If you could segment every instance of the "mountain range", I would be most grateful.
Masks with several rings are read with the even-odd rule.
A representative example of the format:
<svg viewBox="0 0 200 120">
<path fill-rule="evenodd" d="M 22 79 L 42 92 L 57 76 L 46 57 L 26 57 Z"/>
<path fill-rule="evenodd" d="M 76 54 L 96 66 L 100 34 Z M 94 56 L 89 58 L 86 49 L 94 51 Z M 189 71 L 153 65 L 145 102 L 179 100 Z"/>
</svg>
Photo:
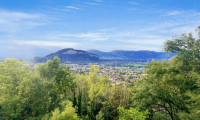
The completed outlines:
<svg viewBox="0 0 200 120">
<path fill-rule="evenodd" d="M 116 60 L 123 61 L 146 61 L 154 59 L 155 60 L 168 59 L 175 55 L 174 53 L 164 52 L 159 52 L 143 50 L 137 51 L 118 50 L 116 50 L 109 52 L 104 52 L 96 50 L 88 50 L 88 52 L 98 55 L 100 59 L 109 60 L 113 60 L 118 61 Z"/>
<path fill-rule="evenodd" d="M 54 56 L 58 56 L 61 60 L 61 62 L 71 62 L 69 63 L 78 62 L 92 62 L 111 61 L 129 61 L 133 62 L 137 61 L 141 62 L 145 62 L 149 60 L 151 61 L 153 59 L 155 60 L 168 59 L 175 55 L 175 54 L 170 53 L 168 52 L 164 52 L 146 51 L 133 51 L 117 50 L 109 52 L 104 52 L 97 50 L 90 50 L 86 51 L 80 50 L 76 50 L 72 48 L 65 48 L 67 49 L 63 49 L 56 52 L 43 57 L 37 57 L 33 59 L 37 62 L 44 62 L 48 60 L 49 59 L 53 59 Z"/>
</svg>

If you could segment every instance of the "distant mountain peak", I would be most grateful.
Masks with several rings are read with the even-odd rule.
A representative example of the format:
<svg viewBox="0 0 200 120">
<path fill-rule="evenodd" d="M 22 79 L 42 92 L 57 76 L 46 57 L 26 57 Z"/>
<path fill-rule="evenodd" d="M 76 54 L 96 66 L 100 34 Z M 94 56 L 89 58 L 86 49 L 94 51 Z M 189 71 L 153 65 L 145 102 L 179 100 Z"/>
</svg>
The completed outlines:
<svg viewBox="0 0 200 120">
<path fill-rule="evenodd" d="M 66 49 L 62 49 L 54 53 L 52 53 L 44 57 L 36 58 L 35 59 L 36 62 L 44 62 L 48 60 L 49 59 L 53 59 L 53 57 L 58 56 L 61 60 L 61 62 L 95 62 L 99 61 L 99 57 L 96 54 L 90 53 L 86 51 L 73 49 L 74 48 L 64 48 Z"/>
</svg>

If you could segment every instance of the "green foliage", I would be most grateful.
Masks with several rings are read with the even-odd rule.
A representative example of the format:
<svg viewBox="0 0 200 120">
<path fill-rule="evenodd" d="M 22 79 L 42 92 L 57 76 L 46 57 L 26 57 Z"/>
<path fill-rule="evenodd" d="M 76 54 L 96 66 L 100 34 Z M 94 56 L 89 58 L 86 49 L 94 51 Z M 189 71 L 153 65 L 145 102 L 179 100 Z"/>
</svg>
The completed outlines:
<svg viewBox="0 0 200 120">
<path fill-rule="evenodd" d="M 50 60 L 45 63 L 41 64 L 36 67 L 36 71 L 40 72 L 39 73 L 39 77 L 43 79 L 48 83 L 46 87 L 47 87 L 48 93 L 46 93 L 49 97 L 49 102 L 48 111 L 52 111 L 53 110 L 57 107 L 58 107 L 60 102 L 63 100 L 68 99 L 72 100 L 73 98 L 73 92 L 75 88 L 75 85 L 73 81 L 74 78 L 73 77 L 70 73 L 69 70 L 69 68 L 64 66 L 65 65 L 60 65 L 60 59 L 56 57 L 54 57 L 54 59 L 52 61 Z"/>
<path fill-rule="evenodd" d="M 188 101 L 187 103 L 188 96 L 184 93 L 188 91 L 188 90 L 195 89 L 196 87 L 195 82 L 198 78 L 200 76 L 196 74 L 191 72 L 190 75 L 192 76 L 185 76 L 181 71 L 179 67 L 180 64 L 176 63 L 177 62 L 173 61 L 177 59 L 173 59 L 169 62 L 164 61 L 160 62 L 152 61 L 153 62 L 147 64 L 146 67 L 146 73 L 149 75 L 144 78 L 145 79 L 139 80 L 135 83 L 134 90 L 133 98 L 135 103 L 135 106 L 137 106 L 144 110 L 148 109 L 154 117 L 158 117 L 156 115 L 164 114 L 161 117 L 167 116 L 172 119 L 178 119 L 178 114 L 180 111 L 183 112 L 188 112 L 188 107 L 187 109 Z M 161 113 L 159 114 L 156 113 Z"/>
<path fill-rule="evenodd" d="M 49 120 L 79 120 L 79 119 L 76 113 L 75 114 L 75 109 L 76 108 L 72 107 L 72 102 L 69 102 L 69 100 L 66 104 L 66 105 L 63 111 L 61 113 L 60 110 L 57 108 L 55 109 L 52 114 L 52 118 L 51 116 Z"/>
<path fill-rule="evenodd" d="M 53 61 L 47 61 L 47 63 L 39 64 L 35 69 L 31 69 L 27 63 L 18 61 L 14 59 L 6 59 L 0 63 L 0 85 L 1 83 L 0 92 L 0 119 L 40 119 L 46 114 L 50 112 L 61 105 L 58 104 L 62 101 L 67 99 L 72 100 L 73 96 L 71 93 L 74 89 L 75 85 L 74 84 L 72 75 L 68 72 L 69 68 L 60 65 L 60 60 L 55 57 Z"/>
<path fill-rule="evenodd" d="M 192 70 L 194 70 L 198 72 L 199 74 L 200 68 L 200 53 L 199 55 L 200 47 L 200 35 L 198 39 L 195 39 L 191 33 L 187 34 L 183 34 L 179 37 L 171 40 L 168 40 L 165 44 L 165 51 L 173 52 L 178 53 L 178 54 L 177 58 L 181 61 L 185 63 L 184 64 L 182 67 L 182 69 L 186 72 Z M 200 34 L 200 27 L 198 27 L 197 30 L 198 34 Z"/>
<path fill-rule="evenodd" d="M 107 88 L 110 90 L 108 91 L 104 91 L 107 92 L 106 99 L 103 103 L 103 106 L 100 112 L 103 114 L 103 118 L 106 120 L 117 120 L 118 118 L 118 106 L 122 106 L 126 108 L 129 108 L 131 105 L 131 91 L 132 93 L 131 89 L 126 88 L 122 86 L 114 86 Z"/>
<path fill-rule="evenodd" d="M 0 64 L 0 85 L 1 83 L 0 90 L 0 119 L 16 119 L 23 118 L 26 113 L 24 110 L 26 108 L 26 104 L 28 100 L 30 93 L 30 89 L 29 85 L 31 82 L 31 78 L 30 76 L 32 72 L 31 71 L 30 67 L 24 62 L 20 62 L 14 59 L 5 59 L 3 63 L 2 61 Z"/>
<path fill-rule="evenodd" d="M 76 89 L 76 96 L 78 103 L 76 107 L 78 107 L 78 115 L 82 117 L 83 119 L 100 120 L 104 119 L 107 120 L 118 119 L 118 111 L 117 107 L 120 105 L 126 107 L 130 107 L 131 99 L 130 95 L 131 91 L 130 89 L 120 86 L 115 86 L 111 85 L 106 76 L 99 74 L 99 68 L 94 66 L 91 66 L 89 75 L 84 75 L 80 74 L 76 75 L 75 81 L 77 86 Z"/>
<path fill-rule="evenodd" d="M 123 108 L 125 107 L 118 107 L 119 113 L 119 120 L 145 120 L 147 118 L 148 112 L 149 111 L 141 112 L 136 109 L 132 108 L 131 108 L 127 110 Z"/>
<path fill-rule="evenodd" d="M 141 80 L 137 80 L 134 86 L 133 101 L 135 107 L 139 108 L 139 110 L 143 111 L 147 109 L 150 113 L 148 119 L 164 119 L 169 120 L 169 119 L 173 120 L 186 119 L 200 119 L 199 114 L 199 110 L 200 110 L 198 97 L 199 93 L 199 80 L 200 76 L 199 72 L 200 68 L 199 66 L 200 56 L 199 52 L 200 50 L 200 44 L 199 39 L 195 40 L 192 36 L 192 34 L 184 34 L 179 38 L 175 38 L 177 39 L 170 40 L 165 43 L 165 50 L 172 52 L 177 52 L 177 56 L 168 61 L 162 60 L 164 61 L 153 61 L 146 64 L 146 68 L 145 72 L 147 75 Z"/>
<path fill-rule="evenodd" d="M 86 116 L 87 116 L 88 112 L 88 107 L 89 97 L 88 93 L 89 91 L 89 87 L 87 81 L 87 76 L 82 74 L 77 74 L 75 78 L 75 82 L 77 87 L 76 88 L 76 93 L 77 103 L 78 111 L 78 115 L 83 117 Z"/>
<path fill-rule="evenodd" d="M 187 34 L 183 34 L 180 38 L 166 42 L 165 46 L 165 50 L 168 51 L 174 52 L 177 51 L 178 53 L 176 60 L 182 63 L 179 67 L 180 68 L 183 75 L 181 76 L 185 76 L 188 80 L 186 84 L 184 85 L 187 91 L 184 91 L 184 93 L 187 97 L 188 95 L 188 99 L 184 99 L 184 100 L 189 103 L 186 105 L 188 109 L 188 112 L 180 112 L 179 114 L 180 118 L 188 119 L 192 119 L 197 120 L 195 119 L 200 119 L 199 111 L 200 111 L 199 103 L 200 103 L 199 99 L 200 89 L 200 45 L 200 26 L 195 30 L 198 32 L 198 36 L 199 38 L 197 39 L 194 38 L 191 33 Z"/>
<path fill-rule="evenodd" d="M 200 106 L 199 108 L 200 104 L 200 79 L 198 79 L 197 82 L 198 89 L 197 89 L 194 91 L 189 91 L 186 93 L 190 98 L 191 99 L 187 100 L 190 104 L 187 106 L 190 112 L 189 113 L 185 113 L 183 112 L 179 113 L 180 118 L 182 119 L 186 119 L 191 120 L 189 119 L 194 120 L 199 120 L 200 118 Z"/>
<path fill-rule="evenodd" d="M 109 82 L 108 83 L 106 77 L 99 75 L 98 76 L 99 69 L 98 67 L 92 66 L 91 65 L 90 72 L 87 79 L 88 85 L 90 89 L 89 90 L 89 97 L 88 95 L 89 99 L 88 104 L 89 104 L 88 109 L 89 115 L 88 113 L 89 118 L 93 120 L 94 119 L 96 119 L 96 116 L 101 109 L 102 107 L 102 103 L 105 98 L 104 93 Z"/>
</svg>

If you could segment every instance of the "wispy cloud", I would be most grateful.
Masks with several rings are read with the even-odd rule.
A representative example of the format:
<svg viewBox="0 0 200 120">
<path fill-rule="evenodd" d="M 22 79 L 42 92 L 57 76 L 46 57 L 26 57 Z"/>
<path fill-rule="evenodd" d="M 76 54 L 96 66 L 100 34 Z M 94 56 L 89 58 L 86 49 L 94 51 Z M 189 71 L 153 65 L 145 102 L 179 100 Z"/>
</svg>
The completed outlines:
<svg viewBox="0 0 200 120">
<path fill-rule="evenodd" d="M 143 36 L 131 37 L 128 39 L 124 39 L 124 40 L 122 39 L 118 41 L 120 41 L 130 43 L 132 43 L 136 45 L 141 45 L 139 46 L 143 45 L 145 46 L 148 45 L 159 46 L 161 47 L 164 42 L 168 39 L 170 39 L 170 37 L 155 35 L 146 35 L 144 34 Z"/>
<path fill-rule="evenodd" d="M 103 2 L 103 0 L 95 0 L 95 2 Z"/>
<path fill-rule="evenodd" d="M 101 5 L 97 2 L 84 2 L 85 4 L 90 5 Z"/>
<path fill-rule="evenodd" d="M 84 2 L 84 4 L 91 5 L 101 5 L 101 3 L 105 2 L 102 0 L 91 0 L 93 1 L 88 1 Z"/>
<path fill-rule="evenodd" d="M 30 28 L 44 25 L 46 24 L 45 19 L 46 16 L 45 16 L 41 14 L 27 13 L 23 12 L 9 11 L 4 10 L 0 10 L 0 31 L 5 32 L 16 32 L 16 31 Z"/>
<path fill-rule="evenodd" d="M 161 51 L 163 43 L 168 39 L 169 39 L 175 35 L 179 34 L 183 32 L 191 32 L 197 26 L 199 22 L 200 14 L 194 11 L 189 13 L 185 11 L 186 12 L 180 11 L 182 12 L 179 16 L 175 15 L 165 16 L 161 16 L 166 19 L 161 22 L 154 22 L 150 21 L 144 26 L 139 26 L 133 29 L 128 28 L 122 29 L 117 27 L 112 29 L 97 30 L 74 33 L 60 31 L 56 32 L 52 31 L 44 35 L 40 39 L 42 40 L 18 40 L 13 42 L 13 44 L 21 46 L 23 45 L 43 47 L 41 46 L 50 47 L 64 48 L 71 47 L 79 49 L 90 49 L 109 50 L 118 49 L 141 50 L 143 49 Z M 20 25 L 22 21 L 31 22 L 37 24 L 36 20 L 40 20 L 42 16 L 37 14 L 29 14 L 26 13 L 22 14 L 17 14 Z M 9 19 L 0 19 L 0 28 L 2 24 L 8 22 Z M 170 13 L 170 11 L 165 11 L 164 14 Z M 68 8 L 74 9 L 72 6 Z M 19 22 L 13 21 L 17 23 Z"/>
<path fill-rule="evenodd" d="M 17 21 L 23 19 L 37 19 L 41 17 L 41 15 L 39 14 L 30 14 L 22 12 L 8 11 L 1 10 L 0 12 L 1 18 L 3 18 L 11 20 L 12 18 L 13 21 Z"/>
<path fill-rule="evenodd" d="M 129 2 L 129 4 L 134 5 L 138 5 L 139 3 L 134 1 L 130 1 L 132 2 Z"/>
<path fill-rule="evenodd" d="M 64 48 L 71 47 L 75 47 L 79 44 L 74 42 L 70 42 L 56 41 L 40 41 L 42 40 L 38 41 L 31 41 L 33 40 L 29 41 L 23 41 L 17 40 L 19 41 L 13 41 L 13 44 L 20 45 L 29 45 L 34 46 L 49 47 L 55 47 Z"/>
<path fill-rule="evenodd" d="M 70 40 L 68 41 L 73 40 L 73 42 L 81 43 L 83 45 L 79 46 L 75 46 L 82 49 L 97 49 L 105 51 L 106 50 L 113 50 L 114 48 L 118 49 L 122 49 L 122 46 L 129 46 L 129 49 L 131 48 L 130 46 L 139 46 L 137 47 L 132 47 L 132 50 L 143 50 L 141 49 L 161 51 L 162 49 L 162 45 L 168 38 L 169 37 L 159 35 L 154 33 L 155 34 L 151 34 L 147 32 L 144 33 L 136 30 L 134 31 L 120 31 L 117 29 L 104 29 L 106 30 L 101 30 L 85 33 L 72 33 L 74 34 L 66 33 L 59 33 L 47 35 L 47 39 L 63 41 Z M 88 47 L 83 47 L 86 46 Z"/>
<path fill-rule="evenodd" d="M 0 36 L 0 41 L 7 40 L 10 42 L 6 43 L 1 42 L 2 46 L 7 46 L 11 48 L 23 48 L 22 52 L 31 48 L 35 51 L 39 48 L 43 48 L 47 49 L 56 48 L 57 51 L 61 48 L 66 48 L 70 47 L 77 49 L 96 49 L 100 50 L 107 51 L 118 49 L 125 50 L 149 50 L 162 51 L 162 45 L 167 39 L 171 39 L 174 35 L 178 35 L 185 32 L 189 32 L 194 31 L 195 27 L 199 25 L 200 14 L 198 11 L 194 11 L 167 9 L 157 8 L 156 6 L 150 5 L 146 6 L 141 3 L 138 3 L 133 1 L 127 6 L 133 7 L 136 11 L 130 11 L 129 9 L 127 16 L 125 15 L 128 11 L 122 11 L 128 9 L 122 9 L 117 15 L 125 17 L 117 19 L 110 14 L 102 12 L 101 11 L 102 15 L 111 15 L 108 17 L 100 18 L 101 22 L 92 22 L 92 16 L 84 16 L 84 22 L 80 23 L 83 16 L 82 11 L 87 12 L 90 10 L 90 6 L 94 10 L 98 7 L 105 8 L 105 10 L 111 10 L 110 13 L 114 13 L 116 8 L 118 9 L 120 7 L 111 6 L 114 10 L 108 9 L 105 7 L 110 7 L 109 5 L 104 6 L 94 6 L 97 5 L 103 5 L 106 1 L 100 0 L 96 0 L 84 1 L 80 0 L 80 1 L 74 3 L 67 6 L 65 5 L 61 5 L 56 7 L 52 7 L 52 11 L 48 11 L 46 15 L 42 14 L 26 12 L 16 11 L 12 11 L 0 10 L 0 32 L 14 32 L 16 33 L 7 34 L 7 33 Z M 49 22 L 54 23 L 48 26 L 43 26 L 48 24 L 48 15 L 49 16 L 56 18 Z M 68 11 L 77 12 L 77 14 L 69 13 L 64 11 Z M 128 16 L 130 12 L 134 12 L 132 16 Z M 151 15 L 147 21 L 146 15 Z M 102 26 L 95 24 L 97 23 L 101 24 Z M 120 23 L 114 25 L 112 23 Z M 19 30 L 21 34 L 17 34 Z M 119 5 L 120 2 L 115 2 Z M 85 27 L 81 26 L 83 23 Z M 136 23 L 135 21 L 140 21 Z M 125 4 L 127 5 L 127 1 Z"/>
<path fill-rule="evenodd" d="M 51 35 L 53 34 L 48 35 L 49 40 L 50 39 L 55 39 L 53 40 L 57 39 L 62 40 L 66 40 L 66 39 L 68 40 L 73 39 L 71 40 L 88 41 L 103 41 L 108 40 L 108 36 L 107 38 L 106 33 L 96 32 L 90 32 L 86 33 L 59 33 L 55 34 Z"/>
<path fill-rule="evenodd" d="M 144 26 L 139 29 L 139 31 L 144 32 L 152 32 L 162 34 L 168 34 L 175 35 L 183 33 L 194 32 L 195 28 L 196 27 L 200 24 L 200 20 L 199 22 L 200 16 L 200 12 L 194 11 L 182 11 L 184 10 L 176 11 L 171 11 L 167 10 L 169 11 L 163 11 L 163 13 L 161 13 L 162 17 L 163 20 L 159 22 L 149 22 L 148 25 Z"/>
<path fill-rule="evenodd" d="M 79 10 L 80 8 L 73 6 L 67 6 L 64 8 L 70 9 Z"/>
<path fill-rule="evenodd" d="M 181 11 L 170 11 L 169 13 L 168 11 L 166 15 L 169 16 L 178 15 L 184 13 Z"/>
</svg>

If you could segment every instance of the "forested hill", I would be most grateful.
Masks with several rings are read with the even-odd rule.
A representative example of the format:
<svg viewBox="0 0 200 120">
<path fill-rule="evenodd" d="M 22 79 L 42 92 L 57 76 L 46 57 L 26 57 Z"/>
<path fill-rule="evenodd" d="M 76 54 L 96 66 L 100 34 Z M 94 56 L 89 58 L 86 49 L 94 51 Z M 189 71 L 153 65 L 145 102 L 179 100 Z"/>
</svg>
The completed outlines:
<svg viewBox="0 0 200 120">
<path fill-rule="evenodd" d="M 100 61 L 98 56 L 94 54 L 81 50 L 77 50 L 70 48 L 65 48 L 67 49 L 63 49 L 58 51 L 54 53 L 52 53 L 44 57 L 36 57 L 34 60 L 37 62 L 44 62 L 50 59 L 52 60 L 54 56 L 58 56 L 61 60 L 61 62 L 69 62 L 67 61 L 72 62 L 96 62 Z"/>
<path fill-rule="evenodd" d="M 174 53 L 166 52 L 159 52 L 143 50 L 139 51 L 133 51 L 117 50 L 109 52 L 104 52 L 96 50 L 88 50 L 88 52 L 98 55 L 101 58 L 99 59 L 110 60 L 114 60 L 131 61 L 145 61 L 149 60 L 151 61 L 152 59 L 159 60 L 164 59 L 168 59 L 175 55 Z"/>
</svg>

